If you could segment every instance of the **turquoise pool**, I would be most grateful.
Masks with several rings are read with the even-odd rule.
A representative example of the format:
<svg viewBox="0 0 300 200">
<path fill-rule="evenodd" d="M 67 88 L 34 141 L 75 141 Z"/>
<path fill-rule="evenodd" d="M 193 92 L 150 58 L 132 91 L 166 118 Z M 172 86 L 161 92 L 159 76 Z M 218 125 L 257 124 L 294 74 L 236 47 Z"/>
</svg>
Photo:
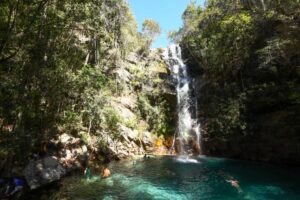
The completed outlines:
<svg viewBox="0 0 300 200">
<path fill-rule="evenodd" d="M 179 157 L 164 156 L 162 157 L 152 157 L 148 159 L 141 158 L 137 159 L 111 163 L 109 167 L 112 174 L 110 178 L 101 180 L 99 174 L 95 174 L 91 180 L 85 180 L 82 175 L 74 176 L 65 179 L 63 185 L 58 194 L 54 195 L 51 199 L 63 199 L 96 200 L 100 199 L 111 200 L 119 199 L 142 200 L 189 200 L 187 199 L 211 200 L 300 200 L 300 170 L 296 167 L 287 167 L 258 163 L 218 158 L 200 157 L 189 158 Z M 238 186 L 234 187 L 228 180 L 238 180 Z"/>
</svg>

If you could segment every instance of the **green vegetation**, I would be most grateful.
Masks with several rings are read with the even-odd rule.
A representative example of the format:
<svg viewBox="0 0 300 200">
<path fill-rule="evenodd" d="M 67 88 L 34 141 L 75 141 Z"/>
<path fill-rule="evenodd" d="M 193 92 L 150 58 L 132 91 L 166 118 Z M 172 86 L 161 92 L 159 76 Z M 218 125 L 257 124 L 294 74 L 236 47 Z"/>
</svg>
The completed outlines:
<svg viewBox="0 0 300 200">
<path fill-rule="evenodd" d="M 151 19 L 145 19 L 142 25 L 142 31 L 141 36 L 142 34 L 142 38 L 140 41 L 141 45 L 142 44 L 140 49 L 139 52 L 141 55 L 148 56 L 151 45 L 156 37 L 161 33 L 161 29 L 158 23 L 155 21 Z"/>
<path fill-rule="evenodd" d="M 183 49 L 184 56 L 187 60 L 192 76 L 202 78 L 198 88 L 200 111 L 206 133 L 205 137 L 210 140 L 220 140 L 230 142 L 247 138 L 250 144 L 254 137 L 257 144 L 264 140 L 266 146 L 271 145 L 276 145 L 276 140 L 267 145 L 267 140 L 286 137 L 288 142 L 299 140 L 299 118 L 300 114 L 299 93 L 300 76 L 299 72 L 300 60 L 300 21 L 299 14 L 300 4 L 299 0 L 279 1 L 255 1 L 211 0 L 206 3 L 205 9 L 200 8 L 194 3 L 190 4 L 183 15 L 184 27 L 176 34 L 171 34 L 172 38 L 177 37 L 181 38 L 180 42 Z M 293 149 L 296 144 L 292 142 L 289 149 Z"/>
<path fill-rule="evenodd" d="M 141 34 L 137 30 L 137 24 L 125 0 L 100 0 L 96 1 L 84 0 L 35 0 L 29 1 L 5 0 L 0 2 L 0 161 L 11 155 L 12 160 L 28 162 L 27 157 L 34 151 L 40 150 L 41 144 L 63 133 L 68 133 L 80 137 L 89 145 L 92 137 L 100 141 L 103 135 L 121 141 L 121 126 L 137 130 L 140 134 L 147 131 L 162 137 L 174 133 L 174 114 L 170 108 L 172 94 L 167 98 L 163 90 L 166 84 L 160 75 L 168 75 L 166 64 L 159 55 L 163 50 L 150 51 L 151 44 L 161 31 L 157 22 L 149 19 L 144 21 Z M 169 32 L 171 40 L 181 43 L 184 57 L 196 84 L 196 92 L 199 108 L 199 117 L 202 121 L 205 141 L 220 141 L 227 144 L 234 142 L 239 145 L 257 142 L 276 148 L 277 139 L 284 140 L 291 150 L 286 158 L 299 157 L 300 153 L 292 150 L 298 148 L 300 112 L 300 37 L 300 0 L 276 1 L 266 0 L 262 1 L 252 0 L 235 1 L 231 0 L 208 0 L 204 9 L 192 2 L 183 13 L 183 27 L 177 32 Z M 222 145 L 216 142 L 206 149 L 218 152 Z"/>
<path fill-rule="evenodd" d="M 151 128 L 152 126 L 154 131 L 158 136 L 164 136 L 169 134 L 171 130 L 170 123 L 170 116 L 168 115 L 170 112 L 167 108 L 169 107 L 167 103 L 163 98 L 159 98 L 159 96 L 155 96 L 155 102 L 151 104 L 151 100 L 146 96 L 147 95 L 141 94 L 138 99 L 138 107 L 140 111 L 141 116 L 147 121 Z"/>
<path fill-rule="evenodd" d="M 159 24 L 147 19 L 144 24 L 143 33 L 138 33 L 136 22 L 126 2 L 121 0 L 78 1 L 64 0 L 36 0 L 30 1 L 6 0 L 0 3 L 0 143 L 0 159 L 9 155 L 18 156 L 14 159 L 27 162 L 27 157 L 33 151 L 38 151 L 41 143 L 65 132 L 81 137 L 88 144 L 92 135 L 100 137 L 102 133 L 109 133 L 114 139 L 119 137 L 119 124 L 124 124 L 132 128 L 136 128 L 140 118 L 132 119 L 124 119 L 113 105 L 117 98 L 132 93 L 140 93 L 146 72 L 139 69 L 143 64 L 139 57 L 145 52 L 149 52 L 150 45 L 154 38 L 160 31 Z M 129 83 L 122 77 L 118 76 L 118 70 L 139 72 L 133 74 Z M 130 53 L 136 56 L 137 62 L 131 69 L 123 69 L 129 64 L 125 62 Z M 156 129 L 154 124 L 149 129 Z M 139 111 L 134 111 L 138 115 Z"/>
<path fill-rule="evenodd" d="M 142 32 L 144 36 L 148 42 L 149 44 L 153 42 L 156 36 L 157 37 L 161 32 L 161 30 L 159 24 L 153 20 L 149 19 L 146 19 L 143 23 Z"/>
</svg>

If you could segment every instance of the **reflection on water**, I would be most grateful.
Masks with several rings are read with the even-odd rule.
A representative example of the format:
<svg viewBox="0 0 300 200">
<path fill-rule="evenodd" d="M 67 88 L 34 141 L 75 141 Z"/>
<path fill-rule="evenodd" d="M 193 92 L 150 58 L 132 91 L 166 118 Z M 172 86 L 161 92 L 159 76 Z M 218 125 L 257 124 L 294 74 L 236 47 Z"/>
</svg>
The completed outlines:
<svg viewBox="0 0 300 200">
<path fill-rule="evenodd" d="M 114 199 L 160 199 L 183 200 L 187 199 L 238 200 L 242 199 L 249 200 L 277 200 L 288 199 L 286 200 L 300 199 L 300 192 L 298 187 L 300 186 L 300 175 L 299 168 L 284 167 L 233 160 L 202 157 L 187 158 L 165 157 L 155 157 L 148 159 L 137 159 L 111 163 L 109 167 L 112 173 L 111 178 L 103 179 L 99 176 L 95 176 L 90 180 L 85 180 L 83 176 L 75 176 L 67 178 L 58 194 L 54 195 L 52 199 L 103 199 L 107 200 Z M 237 180 L 241 191 L 231 185 L 227 180 Z"/>
</svg>

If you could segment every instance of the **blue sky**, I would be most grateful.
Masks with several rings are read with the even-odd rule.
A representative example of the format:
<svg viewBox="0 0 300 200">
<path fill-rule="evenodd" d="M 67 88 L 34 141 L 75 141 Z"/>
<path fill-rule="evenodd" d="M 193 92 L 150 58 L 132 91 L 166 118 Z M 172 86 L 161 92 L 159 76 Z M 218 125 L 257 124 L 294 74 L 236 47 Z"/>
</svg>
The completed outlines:
<svg viewBox="0 0 300 200">
<path fill-rule="evenodd" d="M 191 0 L 128 0 L 129 4 L 137 22 L 139 27 L 139 31 L 141 31 L 142 24 L 145 19 L 152 19 L 158 22 L 162 29 L 162 33 L 156 40 L 153 45 L 154 48 L 162 47 L 166 47 L 169 43 L 167 37 L 167 33 L 171 30 L 177 30 L 182 24 L 181 16 L 187 6 Z M 204 0 L 197 0 L 197 3 L 202 5 L 204 4 Z"/>
</svg>

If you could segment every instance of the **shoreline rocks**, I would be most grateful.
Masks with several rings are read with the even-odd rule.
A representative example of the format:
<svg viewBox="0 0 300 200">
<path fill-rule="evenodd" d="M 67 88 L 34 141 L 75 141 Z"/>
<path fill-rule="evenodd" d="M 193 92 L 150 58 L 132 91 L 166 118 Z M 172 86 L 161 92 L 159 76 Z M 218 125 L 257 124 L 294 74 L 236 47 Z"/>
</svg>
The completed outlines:
<svg viewBox="0 0 300 200">
<path fill-rule="evenodd" d="M 47 153 L 44 157 L 36 158 L 38 160 L 31 160 L 22 172 L 31 190 L 36 189 L 51 183 L 59 180 L 63 177 L 68 173 L 75 170 L 79 169 L 83 164 L 87 162 L 88 158 L 88 150 L 87 148 L 80 139 L 67 134 L 62 134 L 56 140 L 52 140 L 47 144 L 45 144 Z"/>
<path fill-rule="evenodd" d="M 24 171 L 24 175 L 28 185 L 29 186 L 31 190 L 36 189 L 43 186 L 53 182 L 56 181 L 60 180 L 63 176 L 65 176 L 67 172 L 66 170 L 60 163 L 56 157 L 47 157 L 45 158 L 31 162 L 25 167 Z"/>
</svg>

